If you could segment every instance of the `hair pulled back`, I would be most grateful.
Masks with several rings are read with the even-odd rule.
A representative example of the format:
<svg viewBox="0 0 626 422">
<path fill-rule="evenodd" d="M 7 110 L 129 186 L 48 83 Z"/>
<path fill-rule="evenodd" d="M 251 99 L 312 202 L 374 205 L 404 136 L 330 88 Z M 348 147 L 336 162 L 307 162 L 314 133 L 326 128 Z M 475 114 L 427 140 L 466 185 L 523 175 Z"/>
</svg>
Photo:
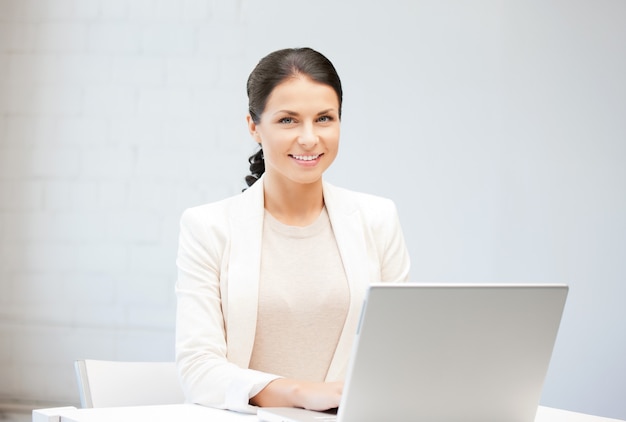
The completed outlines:
<svg viewBox="0 0 626 422">
<path fill-rule="evenodd" d="M 250 74 L 247 83 L 247 93 L 249 101 L 249 113 L 253 122 L 259 124 L 268 99 L 275 87 L 287 79 L 301 75 L 307 76 L 313 81 L 330 86 L 337 94 L 339 106 L 338 114 L 341 118 L 342 94 L 341 81 L 332 63 L 322 54 L 310 48 L 289 48 L 275 51 L 262 58 Z M 265 171 L 265 167 L 262 147 L 248 159 L 251 173 L 245 179 L 248 186 L 252 186 L 261 176 Z"/>
</svg>

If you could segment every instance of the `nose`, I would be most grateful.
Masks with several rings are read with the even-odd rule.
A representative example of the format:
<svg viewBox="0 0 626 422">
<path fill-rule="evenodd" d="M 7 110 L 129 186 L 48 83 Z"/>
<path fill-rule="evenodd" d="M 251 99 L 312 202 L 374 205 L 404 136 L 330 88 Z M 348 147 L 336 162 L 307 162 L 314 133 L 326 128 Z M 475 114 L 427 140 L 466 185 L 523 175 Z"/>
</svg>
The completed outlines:
<svg viewBox="0 0 626 422">
<path fill-rule="evenodd" d="M 306 124 L 302 126 L 302 130 L 298 137 L 298 143 L 305 148 L 309 149 L 315 146 L 319 142 L 319 138 L 314 129 L 313 124 Z"/>
</svg>

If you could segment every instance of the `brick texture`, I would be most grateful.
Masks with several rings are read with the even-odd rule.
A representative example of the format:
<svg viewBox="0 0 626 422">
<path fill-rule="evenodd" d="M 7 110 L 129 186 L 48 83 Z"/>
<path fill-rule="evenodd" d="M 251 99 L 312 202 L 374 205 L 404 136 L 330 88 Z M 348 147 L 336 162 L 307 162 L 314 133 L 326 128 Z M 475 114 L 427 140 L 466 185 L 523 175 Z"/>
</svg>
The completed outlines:
<svg viewBox="0 0 626 422">
<path fill-rule="evenodd" d="M 229 65 L 248 69 L 238 2 L 155 0 L 0 0 L 0 291 L 0 401 L 53 401 L 76 405 L 78 398 L 72 365 L 74 359 L 89 358 L 143 360 L 172 360 L 173 353 L 175 257 L 180 213 L 185 208 L 239 192 L 243 186 L 247 157 L 254 147 L 245 131 L 245 108 L 222 96 L 227 92 L 222 66 L 227 56 Z M 238 72 L 229 84 L 238 88 L 229 94 L 243 98 L 245 78 Z M 239 143 L 219 141 L 219 136 L 241 137 Z M 237 119 L 238 129 L 230 126 Z"/>
</svg>

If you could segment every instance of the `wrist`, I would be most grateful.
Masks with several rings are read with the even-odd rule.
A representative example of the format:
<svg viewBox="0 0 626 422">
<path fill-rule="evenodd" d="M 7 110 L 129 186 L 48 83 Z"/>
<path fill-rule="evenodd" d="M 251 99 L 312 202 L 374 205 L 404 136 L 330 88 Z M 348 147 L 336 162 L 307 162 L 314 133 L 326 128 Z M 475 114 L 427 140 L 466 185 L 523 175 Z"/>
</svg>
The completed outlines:
<svg viewBox="0 0 626 422">
<path fill-rule="evenodd" d="M 261 407 L 302 407 L 303 399 L 302 387 L 299 382 L 293 380 L 282 378 L 278 378 L 269 383 L 256 395 L 250 399 L 250 404 Z"/>
</svg>

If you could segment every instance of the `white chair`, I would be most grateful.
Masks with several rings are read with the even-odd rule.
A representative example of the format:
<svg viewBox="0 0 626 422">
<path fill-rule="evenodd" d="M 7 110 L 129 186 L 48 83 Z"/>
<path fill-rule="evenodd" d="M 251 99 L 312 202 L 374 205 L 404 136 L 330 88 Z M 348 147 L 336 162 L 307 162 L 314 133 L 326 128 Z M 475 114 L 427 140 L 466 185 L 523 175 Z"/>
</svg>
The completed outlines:
<svg viewBox="0 0 626 422">
<path fill-rule="evenodd" d="M 129 362 L 94 360 L 77 360 L 75 366 L 82 408 L 174 404 L 179 404 L 185 401 L 183 392 L 179 382 L 175 362 Z"/>
</svg>

